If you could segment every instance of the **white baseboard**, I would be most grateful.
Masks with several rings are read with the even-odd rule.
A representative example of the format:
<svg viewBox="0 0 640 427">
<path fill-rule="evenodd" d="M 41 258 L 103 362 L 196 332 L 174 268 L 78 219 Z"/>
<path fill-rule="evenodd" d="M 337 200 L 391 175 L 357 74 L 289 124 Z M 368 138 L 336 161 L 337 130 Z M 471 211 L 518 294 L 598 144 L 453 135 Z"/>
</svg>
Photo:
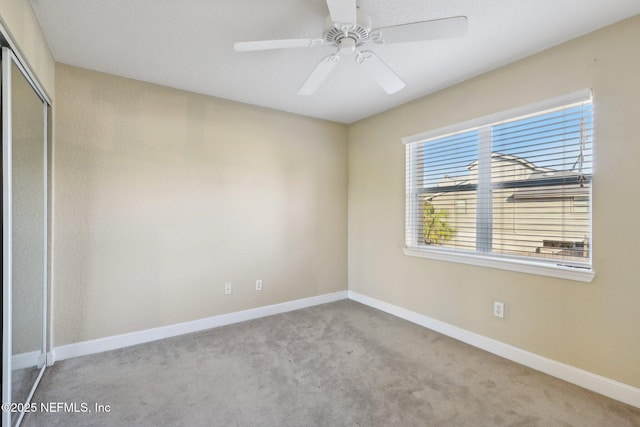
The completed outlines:
<svg viewBox="0 0 640 427">
<path fill-rule="evenodd" d="M 351 291 L 342 291 L 334 293 L 236 312 L 178 324 L 56 347 L 47 356 L 47 362 L 49 366 L 56 361 L 118 349 L 157 340 L 181 335 L 291 311 L 340 300 L 348 298 L 448 336 L 520 364 L 636 407 L 640 408 L 640 389 L 524 350 L 463 329 L 412 311 Z"/>
<path fill-rule="evenodd" d="M 18 370 L 28 368 L 36 367 L 37 366 L 41 368 L 44 357 L 42 351 L 35 351 L 18 354 L 12 356 L 11 365 L 11 370 Z"/>
<path fill-rule="evenodd" d="M 345 299 L 348 295 L 347 290 L 333 293 L 276 304 L 252 309 L 245 310 L 177 324 L 103 338 L 54 347 L 47 359 L 49 365 L 56 361 L 118 349 L 148 342 L 209 329 L 300 309 Z"/>
<path fill-rule="evenodd" d="M 627 404 L 640 408 L 640 389 L 563 363 L 550 359 L 492 339 L 400 307 L 348 290 L 348 298 L 422 326 L 507 359 L 563 380 Z"/>
</svg>

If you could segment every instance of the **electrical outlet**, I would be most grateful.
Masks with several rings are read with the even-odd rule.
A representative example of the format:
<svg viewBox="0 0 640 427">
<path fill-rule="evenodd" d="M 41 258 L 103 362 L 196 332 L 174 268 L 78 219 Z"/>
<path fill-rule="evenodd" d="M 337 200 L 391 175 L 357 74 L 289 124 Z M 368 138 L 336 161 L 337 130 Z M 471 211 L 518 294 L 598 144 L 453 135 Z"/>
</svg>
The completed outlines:
<svg viewBox="0 0 640 427">
<path fill-rule="evenodd" d="M 261 279 L 257 279 L 259 280 L 256 280 L 256 291 L 262 291 L 263 285 L 263 283 Z"/>
<path fill-rule="evenodd" d="M 493 314 L 495 317 L 504 318 L 504 303 L 499 301 L 494 301 L 493 306 Z"/>
<path fill-rule="evenodd" d="M 224 290 L 225 295 L 229 295 L 232 294 L 232 290 L 231 283 L 225 283 Z"/>
</svg>

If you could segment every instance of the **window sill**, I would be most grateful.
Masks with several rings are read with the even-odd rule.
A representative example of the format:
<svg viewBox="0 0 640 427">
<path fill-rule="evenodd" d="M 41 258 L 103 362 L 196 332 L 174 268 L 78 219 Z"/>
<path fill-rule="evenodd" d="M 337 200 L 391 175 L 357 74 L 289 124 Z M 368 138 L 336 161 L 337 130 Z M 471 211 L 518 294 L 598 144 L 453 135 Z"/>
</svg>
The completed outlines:
<svg viewBox="0 0 640 427">
<path fill-rule="evenodd" d="M 593 270 L 582 269 L 571 267 L 534 262 L 524 260 L 502 259 L 474 254 L 448 253 L 436 250 L 407 248 L 405 246 L 404 251 L 405 255 L 466 264 L 526 273 L 584 282 L 591 282 L 595 276 Z"/>
</svg>

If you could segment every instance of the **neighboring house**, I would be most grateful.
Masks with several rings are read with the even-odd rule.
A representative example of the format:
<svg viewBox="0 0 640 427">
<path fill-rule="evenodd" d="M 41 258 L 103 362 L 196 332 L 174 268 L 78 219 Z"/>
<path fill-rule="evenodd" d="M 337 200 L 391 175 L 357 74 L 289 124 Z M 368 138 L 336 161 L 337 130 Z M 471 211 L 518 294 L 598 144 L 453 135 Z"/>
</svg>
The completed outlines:
<svg viewBox="0 0 640 427">
<path fill-rule="evenodd" d="M 589 204 L 591 177 L 574 171 L 539 167 L 523 158 L 492 152 L 491 169 L 492 179 L 491 200 L 493 211 L 491 230 L 491 252 L 513 255 L 538 256 L 564 259 L 583 260 L 589 256 L 589 235 L 590 223 Z M 447 226 L 456 229 L 452 238 L 440 243 L 445 247 L 476 250 L 476 230 L 478 162 L 474 161 L 467 167 L 469 174 L 467 178 L 454 180 L 446 175 L 436 186 L 440 191 L 425 194 L 424 201 L 430 203 L 438 210 L 445 209 Z"/>
</svg>

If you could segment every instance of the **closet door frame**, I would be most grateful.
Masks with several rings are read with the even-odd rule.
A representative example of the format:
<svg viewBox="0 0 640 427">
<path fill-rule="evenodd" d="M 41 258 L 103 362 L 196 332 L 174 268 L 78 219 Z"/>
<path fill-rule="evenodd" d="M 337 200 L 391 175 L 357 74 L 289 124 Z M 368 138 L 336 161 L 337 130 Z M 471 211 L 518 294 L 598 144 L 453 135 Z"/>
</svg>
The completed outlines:
<svg viewBox="0 0 640 427">
<path fill-rule="evenodd" d="M 25 408 L 30 401 L 46 369 L 47 340 L 48 298 L 49 266 L 48 260 L 49 236 L 48 224 L 49 218 L 48 182 L 49 170 L 48 154 L 49 136 L 48 109 L 50 101 L 21 59 L 10 47 L 2 46 L 2 53 L 2 152 L 3 196 L 2 235 L 3 273 L 2 342 L 2 427 L 18 426 L 26 413 Z M 12 160 L 13 148 L 12 125 L 12 81 L 14 77 L 25 79 L 42 102 L 43 128 L 43 213 L 43 257 L 42 314 L 42 366 L 24 402 L 12 402 L 12 345 L 13 333 L 12 310 L 13 258 L 12 254 L 13 240 L 12 232 L 13 222 L 12 210 L 13 206 L 13 164 Z M 21 76 L 13 76 L 12 64 Z M 7 40 L 4 30 L 0 25 L 2 39 Z M 16 413 L 15 409 L 23 409 Z"/>
</svg>

